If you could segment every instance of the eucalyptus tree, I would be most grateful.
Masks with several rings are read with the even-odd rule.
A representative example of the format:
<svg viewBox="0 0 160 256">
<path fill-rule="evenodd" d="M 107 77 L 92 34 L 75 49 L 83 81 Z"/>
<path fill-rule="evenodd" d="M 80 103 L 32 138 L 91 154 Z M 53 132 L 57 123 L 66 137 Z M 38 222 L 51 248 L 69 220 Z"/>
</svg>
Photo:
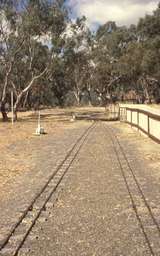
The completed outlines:
<svg viewBox="0 0 160 256">
<path fill-rule="evenodd" d="M 17 109 L 21 100 L 33 86 L 37 86 L 42 82 L 43 78 L 48 79 L 50 73 L 53 73 L 53 69 L 52 71 L 54 61 L 57 55 L 61 53 L 62 41 L 60 37 L 61 34 L 65 28 L 66 16 L 65 10 L 63 7 L 63 1 L 58 1 L 48 2 L 40 0 L 42 1 L 30 1 L 21 16 L 21 23 L 18 32 L 20 36 L 24 34 L 26 38 L 25 41 L 25 46 L 22 53 L 23 57 L 18 60 L 22 62 L 22 64 L 17 62 L 18 66 L 16 70 L 18 78 L 19 74 L 23 82 L 17 87 L 20 88 L 19 93 L 15 93 L 16 99 L 14 106 L 15 117 Z M 14 89 L 17 88 L 16 83 L 12 84 Z M 21 72 L 22 65 L 24 72 Z"/>
<path fill-rule="evenodd" d="M 138 21 L 137 29 L 141 38 L 141 39 L 146 40 L 149 38 L 153 38 L 158 35 L 160 35 L 160 3 L 159 3 L 157 8 L 156 9 L 153 13 L 154 14 L 147 14 L 144 18 L 140 18 L 139 23 Z"/>
<path fill-rule="evenodd" d="M 15 60 L 17 55 L 21 50 L 23 46 L 24 42 L 24 38 L 20 38 L 16 37 L 16 44 L 14 45 L 13 41 L 12 41 L 16 32 L 16 25 L 17 15 L 15 9 L 14 7 L 13 9 L 13 3 L 11 4 L 8 0 L 8 4 L 1 2 L 0 5 L 0 61 L 1 82 L 0 87 L 1 87 L 0 100 L 0 106 L 3 119 L 3 121 L 7 121 L 8 118 L 7 115 L 5 107 L 8 88 L 10 83 L 10 77 L 13 70 L 13 68 L 15 64 Z"/>
<path fill-rule="evenodd" d="M 141 61 L 141 73 L 139 77 L 139 84 L 140 84 L 144 94 L 145 99 L 150 103 L 154 98 L 158 103 L 160 100 L 160 47 L 160 3 L 157 8 L 153 13 L 152 15 L 147 15 L 143 18 L 140 19 L 137 27 L 138 35 L 139 33 L 140 42 L 143 46 L 143 56 L 140 61 Z"/>
<path fill-rule="evenodd" d="M 102 102 L 104 104 L 116 97 L 118 87 L 123 78 L 123 74 L 118 67 L 119 60 L 121 56 L 125 53 L 127 46 L 132 39 L 133 41 L 133 35 L 131 35 L 129 30 L 125 27 L 117 27 L 115 22 L 108 22 L 98 29 L 95 39 L 95 45 L 93 48 L 93 54 L 92 54 L 95 65 L 96 63 L 95 73 L 94 71 L 95 90 L 98 92 Z"/>
<path fill-rule="evenodd" d="M 66 83 L 67 81 L 68 86 L 68 90 L 72 91 L 73 92 L 78 105 L 80 104 L 82 95 L 84 90 L 88 91 L 89 93 L 90 89 L 90 81 L 92 68 L 91 61 L 91 47 L 92 37 L 91 33 L 89 29 L 86 25 L 86 21 L 85 17 L 81 17 L 83 18 L 78 18 L 75 23 L 68 23 L 66 30 L 63 34 L 63 38 L 65 41 L 65 43 L 63 51 L 63 56 L 65 67 Z"/>
<path fill-rule="evenodd" d="M 41 0 L 29 1 L 25 1 L 21 1 L 20 8 L 17 9 L 12 6 L 13 14 L 8 15 L 5 9 L 2 9 L 2 15 L 4 12 L 5 20 L 3 17 L 1 24 L 6 23 L 4 24 L 8 27 L 3 29 L 4 33 L 1 41 L 1 57 L 4 62 L 5 71 L 4 82 L 1 104 L 1 111 L 4 111 L 4 105 L 8 86 L 13 88 L 14 93 L 14 115 L 17 120 L 17 110 L 20 105 L 24 105 L 22 101 L 27 101 L 27 97 L 32 88 L 35 87 L 40 86 L 44 78 L 47 80 L 52 70 L 54 60 L 56 55 L 61 53 L 62 41 L 60 37 L 61 34 L 65 28 L 65 24 L 67 17 L 64 7 L 64 1 L 45 1 Z M 3 112 L 3 117 L 6 118 L 6 116 Z M 9 10 L 10 5 L 6 6 Z"/>
<path fill-rule="evenodd" d="M 144 53 L 141 64 L 141 68 L 142 72 L 139 81 L 142 87 L 144 94 L 145 97 L 148 102 L 151 103 L 152 99 L 154 99 L 158 102 L 160 102 L 160 36 L 156 36 L 154 39 L 150 39 L 145 42 L 144 47 L 145 48 Z"/>
</svg>

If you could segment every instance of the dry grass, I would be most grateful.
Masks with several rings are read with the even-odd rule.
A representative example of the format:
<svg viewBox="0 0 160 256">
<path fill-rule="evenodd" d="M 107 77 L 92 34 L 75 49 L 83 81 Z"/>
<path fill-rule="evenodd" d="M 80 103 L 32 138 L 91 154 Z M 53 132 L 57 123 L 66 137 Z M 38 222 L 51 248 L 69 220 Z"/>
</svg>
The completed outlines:
<svg viewBox="0 0 160 256">
<path fill-rule="evenodd" d="M 160 109 L 160 104 L 151 104 L 147 106 L 157 109 Z"/>
<path fill-rule="evenodd" d="M 32 141 L 36 145 L 37 138 L 34 134 L 37 127 L 38 112 L 25 112 L 21 113 L 18 113 L 19 120 L 13 126 L 10 122 L 4 123 L 0 121 L 0 176 L 0 188 L 4 186 L 7 182 L 18 175 L 23 174 L 23 172 L 27 172 L 29 170 L 34 169 L 34 165 L 28 160 L 32 154 Z M 81 113 L 104 112 L 104 108 L 76 108 L 60 109 L 59 108 L 55 109 L 41 110 L 41 124 L 49 135 L 59 136 L 63 133 L 64 129 L 73 129 L 78 126 L 79 122 L 81 125 L 86 121 L 74 122 L 76 123 L 70 121 L 72 113 Z M 28 145 L 26 149 L 26 144 Z M 20 145 L 20 150 L 18 149 Z M 45 139 L 45 136 L 42 138 Z"/>
<path fill-rule="evenodd" d="M 135 145 L 135 147 L 137 150 L 137 154 L 140 154 L 141 157 L 145 159 L 150 166 L 153 172 L 154 168 L 155 170 L 155 174 L 159 176 L 160 174 L 159 170 L 157 173 L 156 169 L 158 171 L 160 167 L 160 144 L 157 143 L 152 140 L 142 133 L 138 132 L 136 129 L 132 128 L 131 127 L 130 125 L 122 123 L 116 123 L 115 126 L 119 126 L 118 127 L 120 130 L 119 136 L 123 141 L 123 139 L 126 140 L 131 141 L 131 144 Z M 152 168 L 153 166 L 153 170 Z"/>
</svg>

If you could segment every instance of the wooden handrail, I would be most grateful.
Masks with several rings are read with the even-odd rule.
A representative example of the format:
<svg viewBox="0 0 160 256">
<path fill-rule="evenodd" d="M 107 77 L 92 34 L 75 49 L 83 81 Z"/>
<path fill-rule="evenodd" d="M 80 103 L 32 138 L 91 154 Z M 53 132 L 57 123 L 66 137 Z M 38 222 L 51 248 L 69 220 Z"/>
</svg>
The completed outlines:
<svg viewBox="0 0 160 256">
<path fill-rule="evenodd" d="M 146 115 L 153 119 L 158 120 L 156 121 L 160 121 L 160 115 L 152 113 L 146 110 L 139 109 L 135 108 L 132 108 L 126 107 L 126 110 L 130 110 L 129 111 L 141 113 Z"/>
<path fill-rule="evenodd" d="M 160 139 L 155 136 L 156 135 L 151 134 L 150 129 L 150 119 L 157 120 L 155 121 L 160 121 L 160 115 L 152 113 L 146 110 L 135 108 L 126 107 L 122 106 L 124 107 L 120 107 L 120 109 L 126 109 L 126 111 L 130 111 L 131 112 L 131 116 L 132 118 L 132 113 L 135 112 L 137 113 L 137 124 L 133 123 L 133 121 L 131 117 L 131 121 L 126 120 L 125 122 L 129 124 L 133 127 L 135 127 L 139 130 L 140 130 L 147 135 L 153 140 L 158 143 L 160 143 Z M 140 119 L 139 113 L 140 114 L 144 114 L 147 118 L 147 131 L 142 127 L 139 125 L 140 121 L 139 119 Z"/>
</svg>

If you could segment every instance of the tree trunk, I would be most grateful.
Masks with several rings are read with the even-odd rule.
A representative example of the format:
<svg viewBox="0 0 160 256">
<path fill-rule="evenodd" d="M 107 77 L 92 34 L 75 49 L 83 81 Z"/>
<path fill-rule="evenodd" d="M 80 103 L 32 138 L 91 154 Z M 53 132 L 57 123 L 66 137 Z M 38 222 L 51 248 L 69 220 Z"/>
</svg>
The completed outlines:
<svg viewBox="0 0 160 256">
<path fill-rule="evenodd" d="M 29 92 L 29 90 L 26 94 L 23 104 L 23 111 L 25 109 L 28 99 Z"/>
<path fill-rule="evenodd" d="M 151 97 L 149 93 L 147 88 L 146 87 L 144 91 L 145 97 L 147 100 L 148 104 L 151 104 Z"/>
<path fill-rule="evenodd" d="M 2 118 L 3 122 L 9 121 L 8 120 L 8 118 L 7 113 L 5 107 L 5 103 L 3 102 L 1 102 L 1 110 Z"/>
<path fill-rule="evenodd" d="M 13 120 L 16 121 L 18 120 L 17 111 L 15 108 L 13 111 Z"/>
<path fill-rule="evenodd" d="M 80 93 L 79 92 L 75 92 L 74 90 L 74 94 L 77 102 L 78 107 L 80 104 Z"/>
<path fill-rule="evenodd" d="M 9 76 L 12 70 L 12 67 L 13 63 L 11 62 L 9 66 L 9 68 L 6 74 L 3 88 L 1 101 L 1 105 L 0 110 L 1 108 L 2 119 L 4 122 L 8 121 L 8 118 L 7 113 L 5 108 L 6 94 L 8 83 Z"/>
<path fill-rule="evenodd" d="M 17 121 L 18 119 L 17 113 L 18 107 L 20 103 L 21 99 L 21 97 L 17 97 L 17 99 L 14 105 L 13 110 L 14 117 L 14 121 Z"/>
<path fill-rule="evenodd" d="M 13 109 L 14 117 L 14 121 L 17 121 L 18 117 L 17 116 L 17 110 L 23 95 L 23 91 L 17 96 L 16 103 L 15 101 Z"/>
<path fill-rule="evenodd" d="M 17 110 L 23 96 L 28 93 L 31 88 L 36 80 L 37 80 L 45 74 L 47 70 L 47 68 L 46 68 L 38 75 L 33 77 L 31 81 L 29 83 L 19 94 L 20 95 L 16 94 L 17 99 L 16 97 L 16 102 L 15 102 L 13 110 L 14 112 L 14 118 L 16 122 L 17 120 Z M 12 85 L 15 90 L 13 82 Z"/>
<path fill-rule="evenodd" d="M 89 103 L 88 101 L 89 106 L 92 106 L 92 102 L 91 93 L 91 87 L 89 82 L 87 88 Z"/>
<path fill-rule="evenodd" d="M 80 95 L 78 93 L 76 98 L 77 100 L 77 105 L 80 106 Z"/>
</svg>

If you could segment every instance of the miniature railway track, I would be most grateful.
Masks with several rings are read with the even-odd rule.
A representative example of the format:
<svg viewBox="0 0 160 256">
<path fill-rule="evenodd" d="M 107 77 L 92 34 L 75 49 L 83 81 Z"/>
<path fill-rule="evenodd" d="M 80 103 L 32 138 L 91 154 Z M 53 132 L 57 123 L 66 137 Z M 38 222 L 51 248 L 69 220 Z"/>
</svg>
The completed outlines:
<svg viewBox="0 0 160 256">
<path fill-rule="evenodd" d="M 89 134 L 95 126 L 94 122 L 90 127 L 85 130 L 85 131 L 76 142 L 72 148 L 67 154 L 64 159 L 59 165 L 49 178 L 48 180 L 40 191 L 35 197 L 24 212 L 20 218 L 11 230 L 7 237 L 4 239 L 3 244 L 0 245 L 0 255 L 5 255 L 14 256 L 18 255 L 18 254 L 30 232 L 43 211 L 46 205 L 56 191 L 58 187 L 62 181 L 65 175 L 75 159 L 86 140 Z"/>
<path fill-rule="evenodd" d="M 160 255 L 160 227 L 154 215 L 153 211 L 148 202 L 146 198 L 136 175 L 127 157 L 123 147 L 120 142 L 118 138 L 115 134 L 113 130 L 110 126 L 105 126 L 109 135 L 110 135 L 111 140 L 113 147 L 113 152 L 115 156 L 115 161 L 117 161 L 128 193 L 131 201 L 132 206 L 141 229 L 150 253 L 151 256 Z M 140 211 L 140 204 L 145 210 L 145 214 Z M 139 198 L 139 200 L 137 200 L 137 195 Z"/>
</svg>

